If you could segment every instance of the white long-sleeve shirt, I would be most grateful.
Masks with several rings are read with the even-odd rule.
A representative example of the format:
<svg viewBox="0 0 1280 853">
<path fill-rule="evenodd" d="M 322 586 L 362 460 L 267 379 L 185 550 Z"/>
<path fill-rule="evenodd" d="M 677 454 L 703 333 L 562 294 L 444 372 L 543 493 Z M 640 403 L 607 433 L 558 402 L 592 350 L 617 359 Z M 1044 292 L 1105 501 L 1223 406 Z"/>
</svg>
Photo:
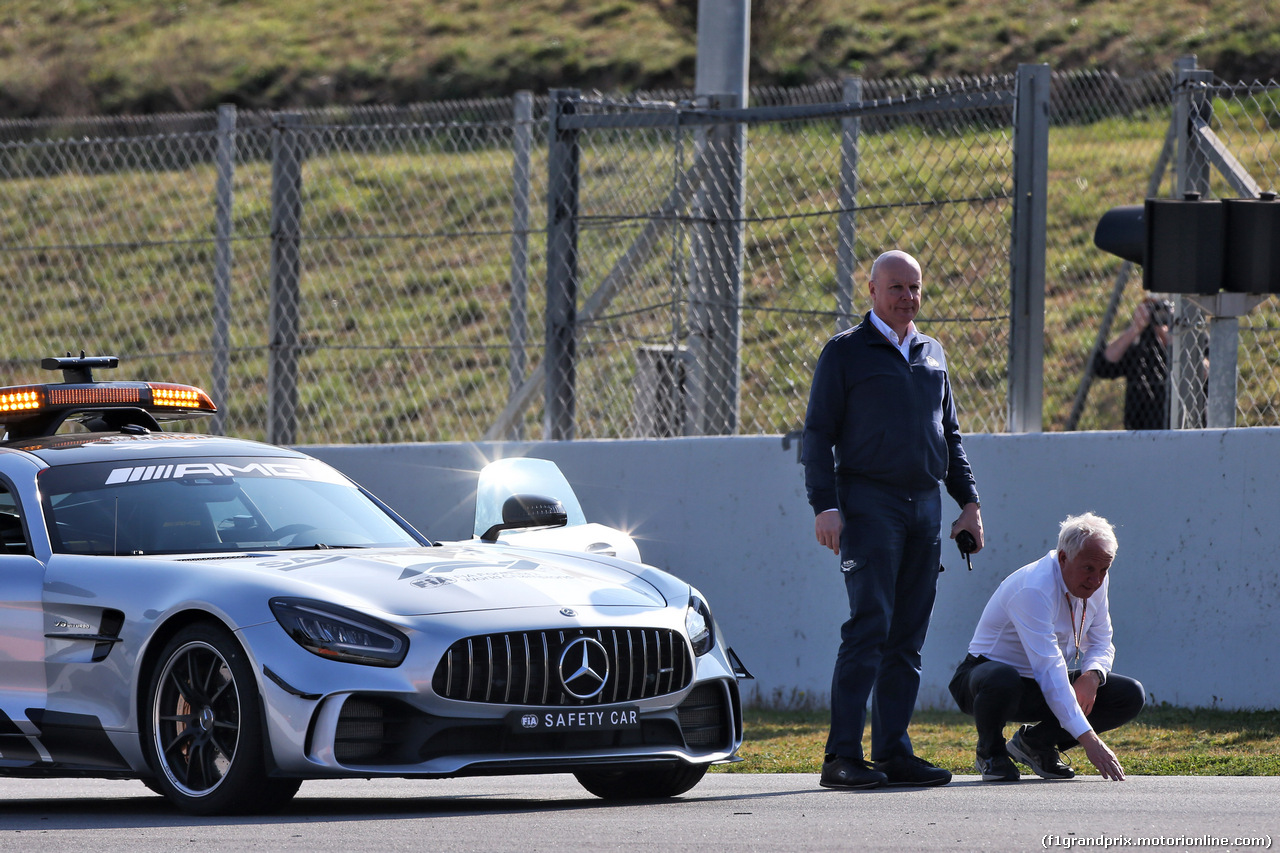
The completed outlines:
<svg viewBox="0 0 1280 853">
<path fill-rule="evenodd" d="M 1013 666 L 1021 676 L 1035 679 L 1053 713 L 1065 730 L 1075 738 L 1092 729 L 1075 697 L 1068 670 L 1110 672 L 1114 658 L 1113 634 L 1108 605 L 1109 576 L 1089 599 L 1083 600 L 1069 594 L 1063 581 L 1056 550 L 1050 550 L 1044 557 L 1015 571 L 1004 580 L 990 598 L 979 621 L 969 647 L 969 653 Z M 1077 665 L 1077 642 L 1080 654 Z"/>
</svg>

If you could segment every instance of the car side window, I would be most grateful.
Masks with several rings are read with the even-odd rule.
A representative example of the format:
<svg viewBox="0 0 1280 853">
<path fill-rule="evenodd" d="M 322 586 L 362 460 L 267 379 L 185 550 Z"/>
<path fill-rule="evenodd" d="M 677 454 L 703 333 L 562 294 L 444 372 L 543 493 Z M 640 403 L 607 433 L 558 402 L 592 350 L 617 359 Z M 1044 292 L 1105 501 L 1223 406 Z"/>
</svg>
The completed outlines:
<svg viewBox="0 0 1280 853">
<path fill-rule="evenodd" d="M 11 555 L 28 555 L 32 553 L 26 534 L 20 509 L 12 492 L 4 482 L 0 481 L 0 553 Z"/>
</svg>

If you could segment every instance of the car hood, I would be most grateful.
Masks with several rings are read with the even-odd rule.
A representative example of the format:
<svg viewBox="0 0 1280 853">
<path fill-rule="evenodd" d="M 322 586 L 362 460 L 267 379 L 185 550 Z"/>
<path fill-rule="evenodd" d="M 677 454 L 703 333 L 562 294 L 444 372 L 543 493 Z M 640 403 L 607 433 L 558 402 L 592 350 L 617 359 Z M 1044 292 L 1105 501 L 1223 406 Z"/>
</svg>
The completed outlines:
<svg viewBox="0 0 1280 853">
<path fill-rule="evenodd" d="M 569 607 L 666 607 L 667 601 L 656 587 L 638 575 L 646 568 L 607 558 L 497 546 L 458 544 L 419 549 L 351 550 L 274 552 L 226 561 L 244 569 L 286 573 L 291 580 L 315 588 L 315 593 L 337 603 L 358 600 L 392 615 L 409 616 L 546 606 Z"/>
</svg>

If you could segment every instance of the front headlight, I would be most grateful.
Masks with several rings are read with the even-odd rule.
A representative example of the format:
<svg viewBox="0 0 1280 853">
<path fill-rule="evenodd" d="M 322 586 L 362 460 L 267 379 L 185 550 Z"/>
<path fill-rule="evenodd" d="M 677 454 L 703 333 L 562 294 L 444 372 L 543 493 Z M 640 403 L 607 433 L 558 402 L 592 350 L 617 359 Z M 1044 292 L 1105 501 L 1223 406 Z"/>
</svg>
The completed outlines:
<svg viewBox="0 0 1280 853">
<path fill-rule="evenodd" d="M 371 666 L 396 667 L 404 660 L 408 649 L 408 638 L 398 630 L 377 620 L 354 611 L 334 605 L 298 598 L 274 598 L 269 603 L 274 615 L 287 634 L 306 650 L 326 659 Z"/>
<path fill-rule="evenodd" d="M 702 656 L 713 648 L 715 640 L 713 622 L 709 607 L 698 596 L 691 596 L 686 613 L 685 623 L 695 656 Z"/>
</svg>

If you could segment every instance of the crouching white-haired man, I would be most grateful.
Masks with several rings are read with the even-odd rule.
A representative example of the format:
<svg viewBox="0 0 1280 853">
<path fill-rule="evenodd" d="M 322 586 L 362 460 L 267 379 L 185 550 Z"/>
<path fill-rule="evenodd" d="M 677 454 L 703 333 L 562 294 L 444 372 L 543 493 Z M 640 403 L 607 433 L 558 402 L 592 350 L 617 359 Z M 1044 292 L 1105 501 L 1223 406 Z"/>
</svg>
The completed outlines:
<svg viewBox="0 0 1280 853">
<path fill-rule="evenodd" d="M 975 717 L 978 736 L 975 767 L 985 782 L 1013 782 L 1020 778 L 1014 758 L 1044 779 L 1070 779 L 1076 774 L 1060 753 L 1079 744 L 1104 779 L 1122 781 L 1125 774 L 1118 758 L 1098 735 L 1132 720 L 1143 708 L 1145 691 L 1137 680 L 1111 672 L 1115 652 L 1108 604 L 1109 572 L 1118 548 L 1113 526 L 1102 517 L 1087 512 L 1062 521 L 1056 550 L 1010 574 L 991 596 L 980 618 L 964 660 L 958 665 L 949 689 L 961 710 Z M 1020 727 L 1006 743 L 1003 729 L 1008 722 L 1032 723 Z"/>
</svg>

